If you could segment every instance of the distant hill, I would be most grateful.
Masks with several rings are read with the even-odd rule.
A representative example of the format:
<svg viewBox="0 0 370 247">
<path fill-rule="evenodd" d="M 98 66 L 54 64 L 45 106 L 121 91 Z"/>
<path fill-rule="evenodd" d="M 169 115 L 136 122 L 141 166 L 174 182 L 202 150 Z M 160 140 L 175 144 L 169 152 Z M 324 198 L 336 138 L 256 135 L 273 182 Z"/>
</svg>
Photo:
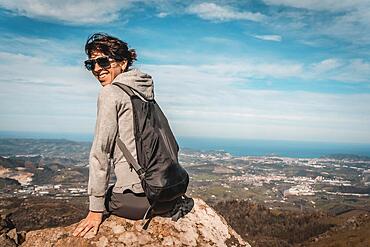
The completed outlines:
<svg viewBox="0 0 370 247">
<path fill-rule="evenodd" d="M 23 167 L 24 162 L 20 161 L 17 161 L 2 157 L 1 155 L 0 158 L 0 166 L 5 167 L 3 168 L 8 168 Z"/>
<path fill-rule="evenodd" d="M 366 161 L 370 161 L 370 157 L 368 156 L 363 155 L 347 154 L 333 154 L 329 155 L 326 155 L 319 158 L 325 158 L 341 160 L 351 160 Z"/>
<path fill-rule="evenodd" d="M 37 139 L 15 138 L 0 138 L 0 156 L 31 155 L 41 155 L 45 157 L 61 158 L 72 158 L 82 160 L 87 160 L 89 155 L 91 144 L 90 142 L 78 142 L 62 139 Z"/>
</svg>

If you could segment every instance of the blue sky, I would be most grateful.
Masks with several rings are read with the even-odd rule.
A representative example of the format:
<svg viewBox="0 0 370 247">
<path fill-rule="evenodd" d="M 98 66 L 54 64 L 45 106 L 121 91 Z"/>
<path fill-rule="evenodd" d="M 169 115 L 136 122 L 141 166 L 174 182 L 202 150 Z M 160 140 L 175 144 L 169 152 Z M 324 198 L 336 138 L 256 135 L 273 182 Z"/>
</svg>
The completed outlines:
<svg viewBox="0 0 370 247">
<path fill-rule="evenodd" d="M 176 135 L 184 136 L 341 142 L 370 143 L 370 1 L 358 0 L 319 0 L 201 1 L 55 1 L 10 1 L 0 0 L 0 73 L 0 131 L 66 132 L 75 133 L 93 133 L 96 114 L 96 100 L 100 85 L 82 65 L 86 58 L 83 47 L 87 37 L 94 32 L 106 32 L 120 38 L 137 50 L 138 58 L 135 66 L 152 75 L 155 83 L 156 98 L 166 113 Z"/>
</svg>

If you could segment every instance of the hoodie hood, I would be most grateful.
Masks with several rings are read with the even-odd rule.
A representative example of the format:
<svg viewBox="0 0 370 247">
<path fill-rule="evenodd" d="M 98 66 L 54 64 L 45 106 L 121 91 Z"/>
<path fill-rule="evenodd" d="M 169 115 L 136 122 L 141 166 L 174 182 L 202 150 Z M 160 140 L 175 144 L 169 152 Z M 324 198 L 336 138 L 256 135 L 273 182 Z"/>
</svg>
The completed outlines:
<svg viewBox="0 0 370 247">
<path fill-rule="evenodd" d="M 116 76 L 112 83 L 116 82 L 117 83 L 121 83 L 126 85 L 136 90 L 143 97 L 147 100 L 153 100 L 154 98 L 154 90 L 153 81 L 151 76 L 145 73 L 144 73 L 137 69 L 131 69 L 127 71 L 120 74 Z"/>
</svg>

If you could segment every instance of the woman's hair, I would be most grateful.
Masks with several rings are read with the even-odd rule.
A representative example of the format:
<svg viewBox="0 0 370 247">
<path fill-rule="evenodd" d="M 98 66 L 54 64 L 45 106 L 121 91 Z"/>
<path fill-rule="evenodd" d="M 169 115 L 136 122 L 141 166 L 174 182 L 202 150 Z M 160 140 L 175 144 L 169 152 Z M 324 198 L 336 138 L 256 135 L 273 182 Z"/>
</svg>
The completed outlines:
<svg viewBox="0 0 370 247">
<path fill-rule="evenodd" d="M 104 54 L 117 61 L 127 60 L 128 65 L 127 67 L 131 66 L 133 62 L 137 57 L 135 49 L 128 49 L 127 43 L 115 37 L 109 35 L 105 33 L 93 33 L 87 40 L 85 46 L 85 52 L 89 58 L 91 54 L 96 51 L 102 52 Z"/>
</svg>

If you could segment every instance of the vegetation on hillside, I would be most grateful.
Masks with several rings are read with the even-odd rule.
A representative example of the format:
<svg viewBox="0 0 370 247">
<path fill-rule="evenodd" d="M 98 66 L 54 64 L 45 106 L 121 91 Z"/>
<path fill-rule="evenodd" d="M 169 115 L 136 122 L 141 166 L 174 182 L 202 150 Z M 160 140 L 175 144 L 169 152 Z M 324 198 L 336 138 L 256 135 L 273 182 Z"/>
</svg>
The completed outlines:
<svg viewBox="0 0 370 247">
<path fill-rule="evenodd" d="M 324 233 L 335 225 L 326 222 L 327 215 L 319 212 L 298 212 L 279 210 L 271 210 L 262 205 L 247 201 L 232 200 L 219 202 L 213 206 L 228 222 L 239 234 L 250 242 L 254 246 L 268 247 L 269 246 L 291 246 L 298 243 L 302 243 L 312 237 Z"/>
</svg>

